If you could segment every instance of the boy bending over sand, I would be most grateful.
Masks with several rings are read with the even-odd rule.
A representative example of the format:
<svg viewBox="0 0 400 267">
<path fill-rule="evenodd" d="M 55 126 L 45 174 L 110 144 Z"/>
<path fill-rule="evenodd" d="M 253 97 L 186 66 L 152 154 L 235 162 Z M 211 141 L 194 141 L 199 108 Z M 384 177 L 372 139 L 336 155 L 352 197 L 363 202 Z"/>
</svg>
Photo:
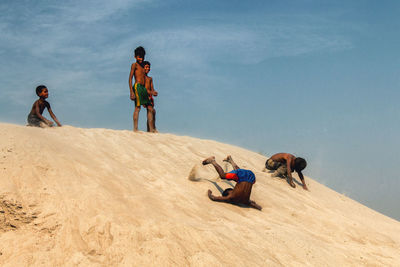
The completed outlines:
<svg viewBox="0 0 400 267">
<path fill-rule="evenodd" d="M 219 175 L 221 179 L 233 180 L 237 182 L 237 183 L 233 189 L 227 189 L 223 192 L 222 196 L 216 196 L 212 195 L 212 191 L 208 189 L 208 196 L 211 200 L 221 202 L 225 202 L 235 204 L 244 204 L 259 210 L 263 208 L 254 202 L 255 201 L 250 200 L 250 196 L 253 184 L 254 184 L 256 179 L 254 174 L 252 171 L 244 169 L 240 169 L 238 165 L 234 162 L 231 156 L 227 156 L 227 158 L 223 160 L 229 162 L 233 166 L 234 170 L 225 174 L 221 166 L 216 163 L 214 155 L 202 161 L 202 165 L 212 164 L 215 168 Z"/>
<path fill-rule="evenodd" d="M 303 189 L 308 190 L 308 189 L 305 183 L 304 177 L 301 171 L 307 166 L 307 162 L 303 158 L 297 157 L 291 154 L 287 153 L 277 153 L 272 156 L 266 161 L 265 165 L 266 169 L 276 171 L 271 175 L 274 177 L 279 177 L 288 178 L 290 184 L 294 189 L 295 185 L 291 173 L 295 170 L 300 178 L 303 185 Z"/>
<path fill-rule="evenodd" d="M 42 115 L 45 108 L 47 108 L 49 113 L 52 118 L 57 124 L 57 125 L 61 127 L 62 126 L 58 120 L 57 119 L 54 113 L 53 113 L 49 103 L 44 99 L 47 99 L 49 95 L 48 90 L 45 85 L 39 85 L 36 89 L 36 93 L 39 97 L 40 98 L 36 101 L 35 101 L 33 105 L 30 113 L 27 118 L 28 124 L 28 126 L 43 127 L 49 127 L 53 126 L 54 123 L 52 121 L 48 120 L 43 116 Z"/>
</svg>

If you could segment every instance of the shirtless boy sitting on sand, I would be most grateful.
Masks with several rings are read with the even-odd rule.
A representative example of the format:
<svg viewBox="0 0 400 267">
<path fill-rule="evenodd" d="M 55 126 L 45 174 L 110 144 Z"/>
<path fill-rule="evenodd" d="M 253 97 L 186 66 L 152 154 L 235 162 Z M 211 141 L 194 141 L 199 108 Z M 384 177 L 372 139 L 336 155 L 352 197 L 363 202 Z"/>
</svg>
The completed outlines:
<svg viewBox="0 0 400 267">
<path fill-rule="evenodd" d="M 28 126 L 43 127 L 49 127 L 53 126 L 54 123 L 52 121 L 48 120 L 43 116 L 42 115 L 45 108 L 47 108 L 49 113 L 52 118 L 57 124 L 59 126 L 61 126 L 60 122 L 58 121 L 51 108 L 49 103 L 44 99 L 47 99 L 49 95 L 48 90 L 45 85 L 39 85 L 36 89 L 36 93 L 39 97 L 40 98 L 36 101 L 35 101 L 33 105 L 30 113 L 27 118 L 28 124 Z"/>
<path fill-rule="evenodd" d="M 254 184 L 256 179 L 254 174 L 251 170 L 240 169 L 238 165 L 233 161 L 231 156 L 227 156 L 227 158 L 223 160 L 229 162 L 233 166 L 234 170 L 225 174 L 221 166 L 216 163 L 214 155 L 202 161 L 202 165 L 212 164 L 215 168 L 219 175 L 221 179 L 233 180 L 237 182 L 237 183 L 233 189 L 227 189 L 224 191 L 222 196 L 216 196 L 212 195 L 212 191 L 208 189 L 208 196 L 211 200 L 221 202 L 225 202 L 235 204 L 244 204 L 259 210 L 263 208 L 254 202 L 255 201 L 250 200 L 250 196 L 253 184 Z"/>
<path fill-rule="evenodd" d="M 271 175 L 274 177 L 279 177 L 288 178 L 289 184 L 293 187 L 295 187 L 291 173 L 294 171 L 296 171 L 303 184 L 303 189 L 308 190 L 304 180 L 304 177 L 301 171 L 307 166 L 307 162 L 303 158 L 297 157 L 291 154 L 287 153 L 277 153 L 272 156 L 266 161 L 265 165 L 266 169 L 276 171 Z"/>
</svg>

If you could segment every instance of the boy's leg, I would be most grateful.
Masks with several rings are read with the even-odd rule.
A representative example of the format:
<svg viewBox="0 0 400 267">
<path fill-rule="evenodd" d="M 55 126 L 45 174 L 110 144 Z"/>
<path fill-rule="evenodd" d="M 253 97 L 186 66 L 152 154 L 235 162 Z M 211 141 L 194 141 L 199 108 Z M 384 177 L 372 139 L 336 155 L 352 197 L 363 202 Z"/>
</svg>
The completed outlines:
<svg viewBox="0 0 400 267">
<path fill-rule="evenodd" d="M 153 126 L 154 132 L 158 132 L 156 128 L 156 124 L 155 126 L 156 122 L 156 110 L 154 109 L 154 105 L 153 108 Z"/>
<path fill-rule="evenodd" d="M 136 133 L 138 130 L 138 122 L 139 114 L 141 107 L 139 106 L 135 106 L 135 108 L 133 116 L 134 129 L 133 129 Z"/>
<path fill-rule="evenodd" d="M 283 178 L 287 177 L 287 169 L 285 164 L 280 164 L 280 165 L 271 176 L 274 177 L 279 177 Z"/>
<path fill-rule="evenodd" d="M 288 182 L 291 187 L 295 188 L 296 186 L 294 182 L 293 183 L 293 178 L 289 176 L 286 178 L 288 178 Z"/>
<path fill-rule="evenodd" d="M 277 170 L 276 169 L 280 166 L 277 166 L 277 163 L 271 159 L 268 159 L 265 164 L 265 168 L 271 171 Z"/>
<path fill-rule="evenodd" d="M 153 108 L 153 132 L 157 133 L 158 132 L 155 125 L 155 118 L 156 110 L 154 109 L 154 105 Z M 150 132 L 149 122 L 147 122 L 147 132 Z"/>
<path fill-rule="evenodd" d="M 41 123 L 40 121 L 39 127 L 44 128 L 52 127 L 52 125 L 47 123 L 43 121 Z"/>
<path fill-rule="evenodd" d="M 225 161 L 231 164 L 235 170 L 240 168 L 239 167 L 236 163 L 235 163 L 230 155 L 228 155 L 227 158 L 226 158 L 222 161 Z"/>
<path fill-rule="evenodd" d="M 220 177 L 220 178 L 224 179 L 226 178 L 225 173 L 220 165 L 216 163 L 215 158 L 216 157 L 212 156 L 204 160 L 203 161 L 202 163 L 203 165 L 212 164 L 218 173 Z"/>
<path fill-rule="evenodd" d="M 29 115 L 27 121 L 28 121 L 28 125 L 30 126 L 39 127 L 47 127 L 47 124 L 35 115 Z"/>
<path fill-rule="evenodd" d="M 154 132 L 153 123 L 153 107 L 151 105 L 147 105 L 149 106 L 146 106 L 147 110 L 147 119 L 148 131 L 150 132 Z"/>
</svg>

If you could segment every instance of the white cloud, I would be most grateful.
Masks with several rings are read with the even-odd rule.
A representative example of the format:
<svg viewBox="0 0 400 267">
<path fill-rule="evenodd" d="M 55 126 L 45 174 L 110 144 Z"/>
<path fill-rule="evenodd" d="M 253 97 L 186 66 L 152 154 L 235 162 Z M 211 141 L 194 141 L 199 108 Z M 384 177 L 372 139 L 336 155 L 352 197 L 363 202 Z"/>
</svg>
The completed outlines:
<svg viewBox="0 0 400 267">
<path fill-rule="evenodd" d="M 211 61 L 222 61 L 230 63 L 256 63 L 272 57 L 287 56 L 294 56 L 317 51 L 328 51 L 350 49 L 352 46 L 351 42 L 344 37 L 339 35 L 324 33 L 323 29 L 293 25 L 287 26 L 286 25 L 259 25 L 255 30 L 250 26 L 222 25 L 198 26 L 192 26 L 182 27 L 175 29 L 165 29 L 157 30 L 143 34 L 135 38 L 141 40 L 151 46 L 153 53 L 157 53 L 161 57 L 167 62 L 185 63 L 201 65 Z"/>
</svg>

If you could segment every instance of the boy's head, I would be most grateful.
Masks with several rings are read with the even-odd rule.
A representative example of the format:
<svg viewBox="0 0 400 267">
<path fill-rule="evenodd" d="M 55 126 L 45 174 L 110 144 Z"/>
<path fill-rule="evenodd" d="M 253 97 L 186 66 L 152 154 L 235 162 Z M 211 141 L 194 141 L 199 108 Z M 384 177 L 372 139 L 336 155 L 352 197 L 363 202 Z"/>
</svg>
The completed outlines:
<svg viewBox="0 0 400 267">
<path fill-rule="evenodd" d="M 142 63 L 144 59 L 146 53 L 144 48 L 141 46 L 140 46 L 136 48 L 134 52 L 135 57 L 138 63 Z"/>
<path fill-rule="evenodd" d="M 36 87 L 36 94 L 40 97 L 47 98 L 48 96 L 48 90 L 46 86 L 44 85 L 40 85 Z"/>
<path fill-rule="evenodd" d="M 222 194 L 222 196 L 228 196 L 233 189 L 231 188 L 227 188 L 229 189 L 225 189 Z"/>
<path fill-rule="evenodd" d="M 294 165 L 294 169 L 298 172 L 302 171 L 307 165 L 307 162 L 305 161 L 306 160 L 300 157 L 297 157 L 295 160 Z"/>
<path fill-rule="evenodd" d="M 146 74 L 150 72 L 150 69 L 151 65 L 149 61 L 143 61 L 143 66 Z"/>
</svg>

